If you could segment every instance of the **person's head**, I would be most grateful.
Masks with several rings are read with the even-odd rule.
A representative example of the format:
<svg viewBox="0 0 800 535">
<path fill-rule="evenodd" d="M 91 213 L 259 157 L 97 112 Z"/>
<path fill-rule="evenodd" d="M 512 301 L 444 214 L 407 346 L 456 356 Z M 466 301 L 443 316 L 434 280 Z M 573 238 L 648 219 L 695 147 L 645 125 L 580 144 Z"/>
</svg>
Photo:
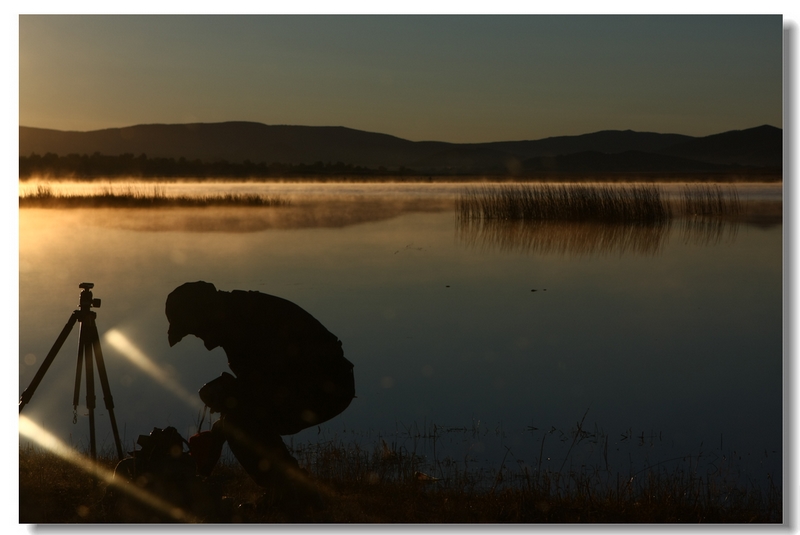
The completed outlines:
<svg viewBox="0 0 800 535">
<path fill-rule="evenodd" d="M 166 301 L 166 315 L 169 322 L 168 337 L 169 345 L 173 346 L 188 334 L 192 334 L 202 339 L 212 330 L 215 313 L 215 309 L 221 305 L 216 288 L 213 284 L 202 281 L 186 283 L 178 287 L 169 294 Z"/>
</svg>

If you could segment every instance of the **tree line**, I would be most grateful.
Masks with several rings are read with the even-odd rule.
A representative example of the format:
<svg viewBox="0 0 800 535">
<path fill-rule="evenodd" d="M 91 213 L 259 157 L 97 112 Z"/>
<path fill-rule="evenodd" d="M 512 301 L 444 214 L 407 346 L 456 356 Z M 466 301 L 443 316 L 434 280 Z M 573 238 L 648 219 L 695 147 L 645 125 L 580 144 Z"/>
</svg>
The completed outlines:
<svg viewBox="0 0 800 535">
<path fill-rule="evenodd" d="M 138 156 L 128 153 L 116 156 L 104 155 L 97 152 L 91 155 L 69 154 L 63 157 L 53 153 L 42 155 L 19 156 L 19 178 L 23 180 L 36 177 L 85 179 L 102 178 L 232 178 L 236 179 L 300 177 L 305 176 L 392 176 L 417 174 L 412 170 L 404 167 L 390 170 L 385 167 L 370 168 L 339 162 L 334 163 L 318 161 L 312 164 L 254 163 L 249 160 L 239 163 L 222 160 L 215 161 L 189 160 L 183 157 L 178 158 L 148 157 L 143 153 Z"/>
</svg>

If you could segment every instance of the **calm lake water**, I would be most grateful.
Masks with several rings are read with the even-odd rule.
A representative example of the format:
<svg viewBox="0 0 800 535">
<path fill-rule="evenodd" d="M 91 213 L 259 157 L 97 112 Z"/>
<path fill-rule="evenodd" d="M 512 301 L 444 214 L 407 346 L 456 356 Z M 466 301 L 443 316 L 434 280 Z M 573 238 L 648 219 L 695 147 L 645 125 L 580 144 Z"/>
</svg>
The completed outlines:
<svg viewBox="0 0 800 535">
<path fill-rule="evenodd" d="M 202 408 L 196 390 L 228 368 L 222 349 L 207 352 L 199 339 L 189 337 L 170 349 L 164 307 L 167 294 L 185 281 L 206 280 L 223 290 L 255 290 L 280 296 L 304 307 L 342 340 L 346 357 L 355 364 L 357 398 L 342 416 L 287 439 L 297 443 L 334 439 L 374 444 L 379 437 L 429 455 L 413 436 L 435 424 L 440 435 L 437 455 L 482 463 L 536 465 L 541 452 L 558 468 L 572 439 L 568 432 L 584 417 L 583 426 L 604 442 L 626 462 L 660 462 L 686 455 L 734 458 L 753 483 L 780 479 L 783 468 L 782 227 L 779 219 L 719 226 L 636 228 L 563 225 L 459 225 L 452 202 L 462 185 L 241 185 L 212 186 L 224 191 L 262 191 L 291 197 L 290 208 L 200 209 L 20 209 L 19 388 L 27 386 L 78 302 L 79 282 L 94 282 L 94 297 L 103 299 L 96 316 L 125 450 L 154 427 L 175 426 L 185 437 L 195 432 Z M 88 424 L 83 405 L 72 424 L 77 335 L 76 327 L 23 414 L 79 447 L 88 445 Z M 744 198 L 780 200 L 780 186 L 738 186 Z M 114 444 L 98 386 L 98 442 L 110 450 Z M 203 192 L 195 184 L 172 185 L 169 192 Z M 156 373 L 136 365 L 143 357 L 155 364 Z"/>
</svg>

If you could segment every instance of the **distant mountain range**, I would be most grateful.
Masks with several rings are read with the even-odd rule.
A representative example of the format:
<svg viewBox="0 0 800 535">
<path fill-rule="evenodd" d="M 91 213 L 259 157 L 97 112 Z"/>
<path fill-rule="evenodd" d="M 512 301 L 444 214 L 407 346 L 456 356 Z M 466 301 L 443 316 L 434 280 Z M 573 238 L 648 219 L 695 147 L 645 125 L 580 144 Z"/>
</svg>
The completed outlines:
<svg viewBox="0 0 800 535">
<path fill-rule="evenodd" d="M 262 124 L 251 122 L 226 122 L 222 123 L 166 124 L 141 125 L 84 132 L 19 127 L 19 157 L 52 153 L 62 156 L 72 154 L 145 155 L 149 158 L 200 160 L 204 162 L 310 164 L 317 162 L 390 169 L 409 168 L 420 173 L 445 174 L 469 174 L 486 173 L 508 175 L 611 173 L 707 173 L 746 171 L 781 172 L 783 152 L 782 129 L 767 125 L 701 137 L 633 131 L 603 131 L 581 135 L 553 137 L 537 140 L 479 143 L 415 142 L 384 134 L 361 131 L 343 127 L 318 127 Z"/>
</svg>

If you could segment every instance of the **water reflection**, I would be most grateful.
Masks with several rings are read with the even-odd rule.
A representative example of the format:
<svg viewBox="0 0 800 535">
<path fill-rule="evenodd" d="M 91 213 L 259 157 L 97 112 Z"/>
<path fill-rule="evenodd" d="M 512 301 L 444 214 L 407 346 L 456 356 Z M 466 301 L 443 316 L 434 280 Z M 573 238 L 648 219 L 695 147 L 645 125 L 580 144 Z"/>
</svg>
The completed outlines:
<svg viewBox="0 0 800 535">
<path fill-rule="evenodd" d="M 163 300 L 179 283 L 210 279 L 222 288 L 247 288 L 285 297 L 309 310 L 346 343 L 345 351 L 358 370 L 359 398 L 334 421 L 293 436 L 295 446 L 327 437 L 382 436 L 391 445 L 391 433 L 415 422 L 461 426 L 474 419 L 491 431 L 486 437 L 470 435 L 447 451 L 444 438 L 438 438 L 435 454 L 463 460 L 467 454 L 496 468 L 508 452 L 537 468 L 540 451 L 559 468 L 565 458 L 552 453 L 556 434 L 548 434 L 542 451 L 543 433 L 552 426 L 567 430 L 591 407 L 588 418 L 607 430 L 610 448 L 629 444 L 619 438 L 622 430 L 662 432 L 671 449 L 653 462 L 692 451 L 713 440 L 753 461 L 755 478 L 782 471 L 782 226 L 739 224 L 728 248 L 685 246 L 678 219 L 670 227 L 645 227 L 482 225 L 461 228 L 454 220 L 451 196 L 444 211 L 407 214 L 389 219 L 371 199 L 347 212 L 344 206 L 296 221 L 334 225 L 336 219 L 371 211 L 374 222 L 333 227 L 291 227 L 291 219 L 259 232 L 222 230 L 260 226 L 240 210 L 102 210 L 20 209 L 19 252 L 19 385 L 25 387 L 74 304 L 75 283 L 92 279 L 102 291 L 101 334 L 116 329 L 192 394 L 226 367 L 221 348 L 208 353 L 197 338 L 168 348 Z M 187 436 L 197 432 L 198 409 L 183 403 L 108 341 L 106 356 L 123 437 L 170 425 Z M 27 415 L 63 439 L 84 440 L 86 421 L 71 424 L 74 358 L 58 358 Z M 527 252 L 535 245 L 542 254 L 482 254 L 477 248 L 500 249 Z M 208 222 L 206 234 L 181 225 L 194 216 Z M 686 236 L 718 238 L 714 227 L 687 230 Z M 493 434 L 500 421 L 506 434 Z M 415 452 L 415 436 L 406 445 Z"/>
<path fill-rule="evenodd" d="M 167 208 L 145 211 L 138 209 L 76 209 L 81 215 L 82 221 L 93 226 L 125 230 L 159 232 L 171 231 L 197 233 L 214 232 L 247 233 L 274 230 L 316 228 L 342 228 L 348 226 L 391 219 L 408 212 L 438 212 L 452 208 L 452 201 L 441 199 L 402 199 L 372 199 L 368 201 L 336 200 L 324 202 L 306 201 L 283 207 L 180 208 Z"/>
<path fill-rule="evenodd" d="M 623 254 L 654 256 L 660 254 L 669 240 L 670 232 L 675 226 L 684 243 L 711 245 L 723 242 L 732 243 L 737 236 L 739 221 L 697 217 L 674 222 L 632 223 L 616 223 L 512 220 L 474 220 L 458 219 L 456 232 L 459 241 L 468 247 L 479 250 L 513 253 L 569 255 L 573 256 Z"/>
<path fill-rule="evenodd" d="M 741 222 L 767 227 L 781 223 L 782 203 L 779 198 L 747 197 L 741 201 L 737 186 L 710 184 L 682 185 L 679 190 L 651 184 L 626 185 L 574 185 L 520 184 L 464 188 L 456 201 L 457 232 L 461 241 L 469 247 L 507 252 L 571 255 L 633 254 L 651 256 L 661 253 L 674 226 L 685 244 L 712 245 L 723 242 L 734 243 Z"/>
<path fill-rule="evenodd" d="M 697 245 L 714 245 L 722 243 L 733 243 L 736 239 L 739 229 L 739 220 L 728 220 L 712 217 L 688 217 L 680 221 L 680 230 L 683 243 Z"/>
</svg>

